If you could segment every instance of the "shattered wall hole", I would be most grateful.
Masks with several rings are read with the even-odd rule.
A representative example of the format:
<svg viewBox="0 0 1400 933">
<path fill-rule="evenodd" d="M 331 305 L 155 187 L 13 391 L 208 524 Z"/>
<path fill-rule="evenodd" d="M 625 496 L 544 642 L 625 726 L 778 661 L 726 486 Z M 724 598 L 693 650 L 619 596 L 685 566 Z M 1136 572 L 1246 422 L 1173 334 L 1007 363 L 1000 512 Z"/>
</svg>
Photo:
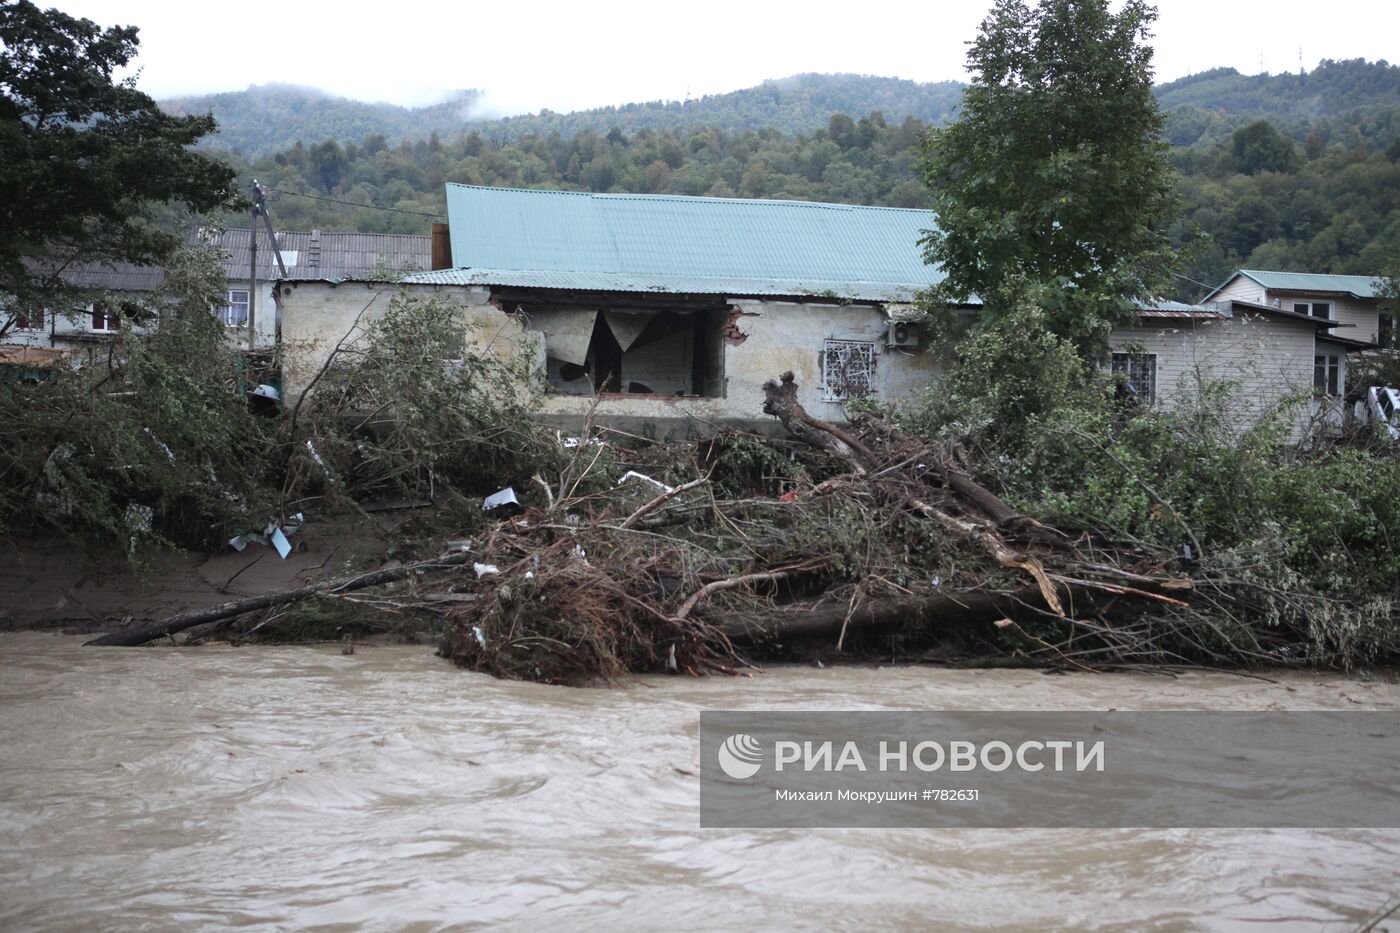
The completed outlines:
<svg viewBox="0 0 1400 933">
<path fill-rule="evenodd" d="M 522 306 L 532 328 L 544 334 L 548 383 L 551 391 L 568 394 L 616 393 L 673 397 L 720 397 L 723 393 L 724 327 L 728 323 L 727 308 L 646 309 L 612 308 L 601 310 L 572 307 Z"/>
</svg>

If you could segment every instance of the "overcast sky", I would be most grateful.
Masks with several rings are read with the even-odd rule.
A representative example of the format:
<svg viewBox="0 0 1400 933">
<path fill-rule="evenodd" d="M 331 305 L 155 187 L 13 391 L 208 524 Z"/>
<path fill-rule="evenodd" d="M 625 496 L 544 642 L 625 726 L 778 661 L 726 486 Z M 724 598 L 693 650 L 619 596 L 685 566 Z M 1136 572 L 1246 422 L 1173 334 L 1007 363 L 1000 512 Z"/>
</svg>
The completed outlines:
<svg viewBox="0 0 1400 933">
<path fill-rule="evenodd" d="M 407 104 L 431 103 L 455 88 L 485 88 L 494 112 L 565 111 L 604 105 L 729 91 L 801 72 L 856 72 L 925 81 L 964 79 L 965 48 L 990 4 L 985 0 L 794 2 L 707 0 L 698 3 L 463 0 L 360 4 L 350 0 L 249 0 L 218 5 L 196 0 L 37 0 L 106 25 L 136 25 L 141 29 L 140 86 L 155 97 L 243 89 L 253 83 L 283 82 L 313 86 L 350 97 Z M 1400 59 L 1400 3 L 1390 0 L 1160 0 L 1155 43 L 1157 79 L 1161 82 L 1222 65 L 1253 73 L 1287 71 L 1315 67 L 1320 58 Z"/>
</svg>

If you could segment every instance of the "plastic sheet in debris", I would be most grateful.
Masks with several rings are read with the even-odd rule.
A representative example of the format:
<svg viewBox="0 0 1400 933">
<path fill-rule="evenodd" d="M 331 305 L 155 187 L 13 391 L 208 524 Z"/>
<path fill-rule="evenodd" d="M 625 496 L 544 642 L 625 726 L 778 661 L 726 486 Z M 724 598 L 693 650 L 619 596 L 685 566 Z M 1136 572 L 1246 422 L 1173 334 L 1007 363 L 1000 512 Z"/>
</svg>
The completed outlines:
<svg viewBox="0 0 1400 933">
<path fill-rule="evenodd" d="M 286 524 L 280 524 L 274 520 L 270 521 L 262 532 L 247 532 L 228 540 L 228 545 L 238 552 L 244 551 L 249 544 L 255 544 L 274 547 L 282 559 L 286 559 L 293 549 L 287 537 L 300 531 L 305 522 L 304 513 L 295 513 Z"/>
<path fill-rule="evenodd" d="M 519 508 L 520 504 L 513 487 L 507 487 L 485 498 L 482 507 L 483 511 L 492 511 L 496 509 L 511 506 Z"/>
<path fill-rule="evenodd" d="M 664 492 L 673 492 L 674 488 L 651 477 L 636 471 L 628 471 L 618 480 L 617 485 L 621 486 L 634 479 L 642 481 L 651 485 Z"/>
</svg>

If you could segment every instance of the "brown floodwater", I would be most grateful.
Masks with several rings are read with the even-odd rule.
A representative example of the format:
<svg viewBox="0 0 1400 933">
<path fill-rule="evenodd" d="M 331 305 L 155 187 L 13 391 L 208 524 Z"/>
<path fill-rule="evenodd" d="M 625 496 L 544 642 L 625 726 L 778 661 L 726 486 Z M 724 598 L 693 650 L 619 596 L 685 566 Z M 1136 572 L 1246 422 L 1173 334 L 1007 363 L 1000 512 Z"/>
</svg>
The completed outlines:
<svg viewBox="0 0 1400 933">
<path fill-rule="evenodd" d="M 1400 888 L 1400 830 L 1321 831 L 703 830 L 698 827 L 698 714 L 701 709 L 1396 709 L 1400 685 L 1291 673 L 1273 684 L 1227 675 L 1046 675 L 1020 671 L 950 671 L 933 668 L 778 668 L 749 679 L 644 678 L 625 690 L 582 690 L 503 682 L 453 669 L 423 646 L 363 647 L 344 657 L 338 647 L 81 649 L 79 638 L 35 633 L 0 634 L 0 929 L 186 929 L 204 927 L 430 930 L 476 926 L 636 929 L 835 928 L 1190 930 L 1350 930 Z"/>
</svg>

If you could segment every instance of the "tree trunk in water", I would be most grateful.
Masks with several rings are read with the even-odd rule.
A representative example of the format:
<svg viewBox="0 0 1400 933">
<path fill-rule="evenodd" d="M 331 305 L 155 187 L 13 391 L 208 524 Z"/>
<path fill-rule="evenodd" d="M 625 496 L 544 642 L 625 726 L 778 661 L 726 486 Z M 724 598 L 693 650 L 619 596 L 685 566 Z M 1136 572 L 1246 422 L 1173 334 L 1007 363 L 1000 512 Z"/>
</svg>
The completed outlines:
<svg viewBox="0 0 1400 933">
<path fill-rule="evenodd" d="M 138 646 L 181 631 L 251 612 L 293 602 L 323 593 L 347 592 L 401 580 L 416 574 L 448 569 L 465 564 L 473 559 L 467 552 L 454 552 L 427 560 L 338 579 L 305 585 L 297 588 L 258 595 L 201 608 L 183 611 L 156 623 L 104 635 L 86 642 L 84 646 Z"/>
</svg>

